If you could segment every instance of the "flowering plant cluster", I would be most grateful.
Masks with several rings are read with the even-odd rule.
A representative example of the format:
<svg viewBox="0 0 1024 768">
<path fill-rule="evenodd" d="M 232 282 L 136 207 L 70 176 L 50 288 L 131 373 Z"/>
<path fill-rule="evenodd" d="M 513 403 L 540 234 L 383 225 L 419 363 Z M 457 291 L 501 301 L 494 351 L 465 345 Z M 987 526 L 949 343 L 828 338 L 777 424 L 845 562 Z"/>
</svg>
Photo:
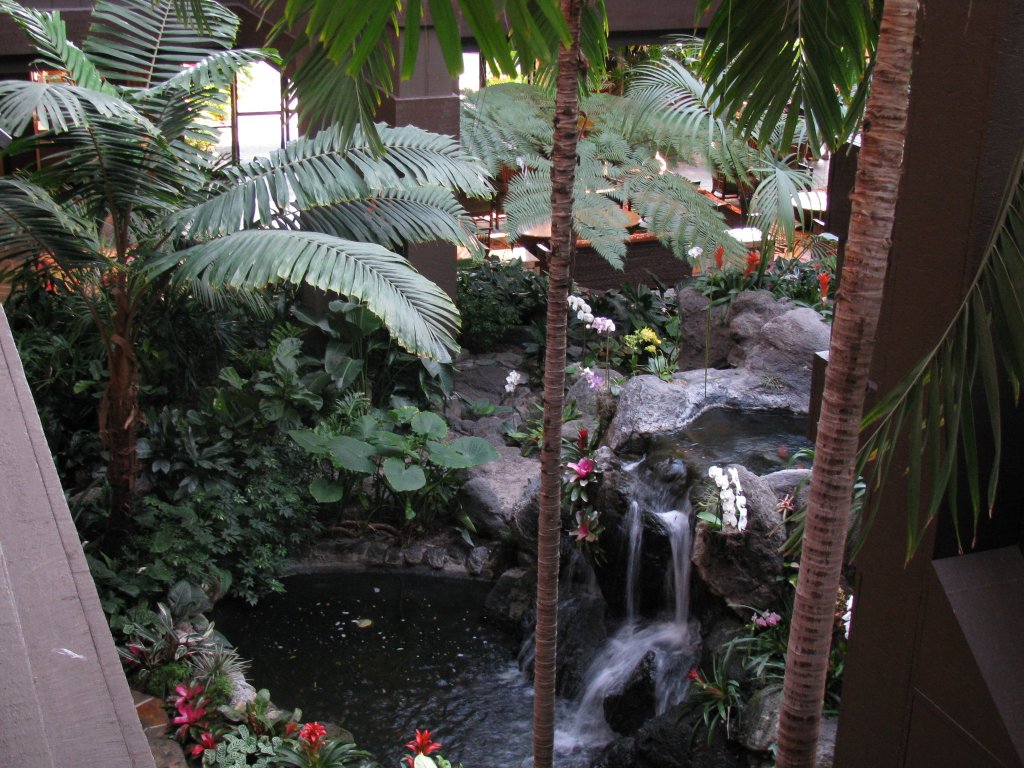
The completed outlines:
<svg viewBox="0 0 1024 768">
<path fill-rule="evenodd" d="M 516 388 L 523 380 L 523 375 L 519 372 L 515 370 L 510 370 L 506 378 L 504 388 L 506 393 L 513 394 Z"/>
<path fill-rule="evenodd" d="M 709 477 L 714 481 L 718 489 L 718 497 L 720 508 L 720 517 L 723 527 L 744 531 L 747 526 L 747 504 L 738 475 L 738 471 L 734 466 L 726 469 L 713 465 L 708 470 Z"/>
<path fill-rule="evenodd" d="M 603 532 L 599 511 L 593 507 L 590 497 L 590 490 L 600 481 L 600 470 L 594 460 L 590 455 L 597 441 L 592 439 L 588 430 L 580 429 L 575 442 L 568 442 L 562 454 L 566 460 L 566 473 L 563 478 L 563 498 L 567 508 L 572 515 L 575 525 L 570 531 L 576 543 L 593 562 L 603 561 L 603 552 L 600 545 L 600 536 Z"/>
</svg>

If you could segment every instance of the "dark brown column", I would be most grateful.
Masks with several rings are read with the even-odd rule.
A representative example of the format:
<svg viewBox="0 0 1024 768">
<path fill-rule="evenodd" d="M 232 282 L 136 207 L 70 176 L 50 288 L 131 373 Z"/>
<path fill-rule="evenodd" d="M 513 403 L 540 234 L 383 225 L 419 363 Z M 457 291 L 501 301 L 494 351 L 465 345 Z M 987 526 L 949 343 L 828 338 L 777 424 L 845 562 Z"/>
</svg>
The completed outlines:
<svg viewBox="0 0 1024 768">
<path fill-rule="evenodd" d="M 436 33 L 433 28 L 422 28 L 420 34 L 419 52 L 413 77 L 408 80 L 396 79 L 395 93 L 382 103 L 378 111 L 378 118 L 394 126 L 413 124 L 426 130 L 459 137 L 459 100 L 457 79 L 449 74 L 442 57 Z M 454 298 L 456 289 L 455 247 L 449 243 L 435 242 L 409 245 L 406 255 L 415 267 Z"/>
<path fill-rule="evenodd" d="M 845 768 L 886 768 L 900 766 L 1021 766 L 1022 707 L 1006 708 L 991 678 L 993 663 L 999 677 L 1019 680 L 1024 665 L 995 641 L 1021 620 L 1022 601 L 1019 589 L 1009 587 L 1021 572 L 1019 509 L 997 509 L 996 515 L 1019 516 L 1002 537 L 988 537 L 986 547 L 1011 546 L 1004 555 L 952 557 L 943 525 L 932 526 L 913 561 L 905 565 L 907 513 L 902 459 L 897 458 L 883 492 L 882 507 L 857 563 L 856 602 L 845 680 L 835 765 Z M 1024 138 L 1024 5 L 1008 0 L 966 4 L 957 0 L 923 0 L 914 65 L 904 178 L 897 208 L 896 226 L 872 373 L 872 384 L 882 393 L 896 384 L 934 344 L 958 309 L 984 249 L 1012 164 Z M 969 616 L 955 609 L 968 585 L 1003 581 L 1008 587 Z M 1011 456 L 1023 437 L 1003 430 Z M 1004 464 L 1003 473 L 1020 475 L 1020 468 Z"/>
</svg>

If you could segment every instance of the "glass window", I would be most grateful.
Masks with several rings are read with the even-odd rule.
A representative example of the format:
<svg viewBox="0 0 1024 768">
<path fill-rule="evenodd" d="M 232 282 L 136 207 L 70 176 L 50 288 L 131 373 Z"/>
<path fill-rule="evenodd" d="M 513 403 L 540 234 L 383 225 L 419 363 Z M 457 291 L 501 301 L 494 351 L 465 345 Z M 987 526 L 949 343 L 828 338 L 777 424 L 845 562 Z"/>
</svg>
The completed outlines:
<svg viewBox="0 0 1024 768">
<path fill-rule="evenodd" d="M 298 124 L 295 112 L 295 101 L 287 97 L 287 80 L 270 64 L 259 62 L 249 66 L 236 77 L 232 87 L 230 112 L 219 123 L 220 140 L 217 149 L 235 161 L 251 159 L 281 147 L 288 141 L 298 136 Z"/>
</svg>

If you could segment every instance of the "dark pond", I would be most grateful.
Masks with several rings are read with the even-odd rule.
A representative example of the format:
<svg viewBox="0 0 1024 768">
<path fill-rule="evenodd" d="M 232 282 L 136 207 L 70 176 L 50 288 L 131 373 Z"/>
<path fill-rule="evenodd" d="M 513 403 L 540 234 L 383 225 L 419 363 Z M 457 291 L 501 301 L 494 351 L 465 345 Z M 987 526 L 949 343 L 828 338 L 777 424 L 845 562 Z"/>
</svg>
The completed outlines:
<svg viewBox="0 0 1024 768">
<path fill-rule="evenodd" d="M 257 687 L 268 688 L 279 707 L 302 707 L 304 720 L 328 720 L 351 730 L 360 746 L 369 750 L 386 766 L 396 765 L 415 728 L 430 729 L 445 756 L 470 768 L 517 765 L 530 754 L 531 687 L 522 678 L 515 661 L 518 646 L 504 633 L 482 621 L 482 607 L 490 585 L 473 581 L 377 572 L 290 577 L 286 581 L 287 594 L 267 597 L 254 609 L 239 603 L 219 605 L 213 616 L 217 626 L 252 663 L 249 677 Z"/>
<path fill-rule="evenodd" d="M 684 445 L 683 449 L 691 462 L 704 466 L 715 464 L 740 463 L 756 474 L 763 474 L 784 468 L 788 460 L 796 451 L 814 445 L 806 436 L 807 417 L 778 412 L 741 411 L 723 408 L 714 408 L 704 413 L 672 439 Z"/>
</svg>

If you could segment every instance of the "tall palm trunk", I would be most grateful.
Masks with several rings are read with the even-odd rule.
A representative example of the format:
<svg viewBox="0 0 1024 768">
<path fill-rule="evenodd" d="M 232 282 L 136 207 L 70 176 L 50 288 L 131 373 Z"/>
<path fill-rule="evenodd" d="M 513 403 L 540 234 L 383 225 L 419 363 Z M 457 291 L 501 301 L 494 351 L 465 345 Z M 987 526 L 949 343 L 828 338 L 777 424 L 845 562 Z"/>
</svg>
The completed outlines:
<svg viewBox="0 0 1024 768">
<path fill-rule="evenodd" d="M 139 373 L 134 347 L 136 310 L 130 297 L 130 285 L 125 272 L 113 275 L 112 295 L 114 308 L 106 344 L 107 348 L 109 379 L 103 393 L 99 411 L 99 436 L 108 453 L 107 479 L 111 489 L 110 514 L 107 528 L 113 538 L 118 538 L 124 531 L 132 513 L 137 466 L 136 454 L 137 440 Z"/>
<path fill-rule="evenodd" d="M 547 337 L 544 377 L 544 402 L 539 521 L 533 731 L 534 768 L 551 768 L 553 760 L 559 555 L 561 534 L 560 508 L 561 486 L 561 435 L 566 358 L 567 300 L 570 279 L 569 269 L 574 241 L 571 222 L 578 136 L 579 99 L 578 88 L 581 60 L 579 35 L 582 0 L 561 0 L 561 8 L 571 34 L 572 44 L 559 50 L 552 157 L 552 227 L 546 330 Z"/>
<path fill-rule="evenodd" d="M 885 0 L 871 93 L 863 128 L 863 139 L 852 203 L 851 224 L 832 334 L 829 362 L 819 423 L 799 578 L 791 628 L 778 737 L 777 765 L 781 768 L 814 766 L 839 582 L 852 497 L 859 434 L 889 252 L 906 135 L 911 60 L 919 0 Z"/>
</svg>

